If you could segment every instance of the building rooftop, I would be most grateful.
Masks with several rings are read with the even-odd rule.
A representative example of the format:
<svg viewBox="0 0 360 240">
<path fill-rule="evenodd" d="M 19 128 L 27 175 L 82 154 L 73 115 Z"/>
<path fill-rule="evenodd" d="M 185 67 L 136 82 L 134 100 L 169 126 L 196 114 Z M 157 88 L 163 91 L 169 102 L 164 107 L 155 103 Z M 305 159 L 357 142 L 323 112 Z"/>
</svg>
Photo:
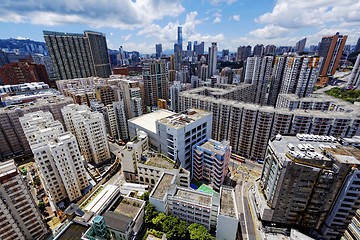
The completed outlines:
<svg viewBox="0 0 360 240">
<path fill-rule="evenodd" d="M 187 113 L 182 113 L 174 114 L 172 115 L 158 120 L 158 123 L 160 123 L 169 127 L 175 128 L 178 129 L 183 127 L 204 117 L 213 114 L 210 112 L 198 109 L 189 109 L 185 112 Z"/>
<path fill-rule="evenodd" d="M 88 227 L 86 227 L 77 223 L 73 222 L 74 223 L 71 223 L 69 227 L 64 230 L 56 239 L 59 240 L 77 240 L 81 239 L 84 234 L 88 229 Z"/>
<path fill-rule="evenodd" d="M 168 169 L 173 169 L 174 167 L 175 162 L 166 156 L 162 154 L 156 153 L 147 153 L 141 157 L 140 163 L 143 164 L 161 168 Z"/>
<path fill-rule="evenodd" d="M 222 187 L 221 191 L 220 208 L 220 214 L 226 216 L 236 218 L 238 217 L 237 214 L 236 204 L 232 189 Z"/>
<path fill-rule="evenodd" d="M 114 206 L 113 204 L 113 208 L 115 208 L 114 212 L 120 214 L 133 218 L 137 215 L 143 203 L 143 201 L 137 200 L 132 198 L 122 197 L 121 196 Z"/>
<path fill-rule="evenodd" d="M 92 193 L 89 197 L 85 202 L 87 202 L 87 204 L 83 210 L 86 211 L 90 212 L 97 213 L 104 207 L 108 201 L 112 199 L 112 198 L 118 191 L 118 187 L 110 184 L 105 187 L 98 190 L 100 191 L 95 191 L 94 194 L 98 194 L 94 197 Z"/>
<path fill-rule="evenodd" d="M 18 171 L 16 166 L 13 160 L 9 160 L 5 162 L 1 162 L 0 165 L 0 178 L 4 177 L 10 174 L 16 173 Z"/>
<path fill-rule="evenodd" d="M 168 117 L 174 115 L 174 112 L 172 112 L 168 110 L 161 109 L 148 114 L 147 114 L 128 120 L 128 121 L 145 129 L 152 132 L 152 133 L 156 134 L 156 121 L 160 119 Z"/>
<path fill-rule="evenodd" d="M 342 163 L 355 164 L 360 164 L 360 150 L 357 149 L 351 146 L 342 146 L 334 137 L 314 135 L 304 134 L 298 134 L 295 136 L 278 136 L 270 141 L 269 145 L 276 154 L 281 163 L 292 160 L 298 160 L 303 163 L 306 162 L 318 167 L 323 166 L 331 166 L 327 164 L 332 162 L 331 157 Z M 328 154 L 324 154 L 325 150 Z"/>
<path fill-rule="evenodd" d="M 133 218 L 128 216 L 109 211 L 107 211 L 102 215 L 103 217 L 107 227 L 121 232 L 126 232 L 130 223 L 132 222 Z"/>
<path fill-rule="evenodd" d="M 212 196 L 209 194 L 195 191 L 190 189 L 182 188 L 177 188 L 177 190 L 174 196 L 175 197 L 184 201 L 193 202 L 196 204 L 199 204 L 205 206 L 211 207 L 212 200 Z"/>
<path fill-rule="evenodd" d="M 204 142 L 204 143 L 200 145 L 200 147 L 206 149 L 206 150 L 214 152 L 218 154 L 223 155 L 226 149 L 226 147 L 230 145 L 231 144 L 227 141 L 219 142 L 212 139 L 210 139 Z"/>
<path fill-rule="evenodd" d="M 156 185 L 154 189 L 151 197 L 163 200 L 170 185 L 173 181 L 175 177 L 175 176 L 170 174 L 164 173 Z"/>
</svg>

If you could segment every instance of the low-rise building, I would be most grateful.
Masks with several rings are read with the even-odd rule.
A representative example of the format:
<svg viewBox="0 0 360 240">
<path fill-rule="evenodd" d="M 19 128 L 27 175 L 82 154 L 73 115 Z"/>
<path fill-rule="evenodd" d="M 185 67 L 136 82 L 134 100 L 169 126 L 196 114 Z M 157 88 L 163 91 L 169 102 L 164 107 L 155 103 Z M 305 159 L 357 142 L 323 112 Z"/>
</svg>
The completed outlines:
<svg viewBox="0 0 360 240">
<path fill-rule="evenodd" d="M 144 131 L 149 135 L 150 141 L 150 146 L 156 148 L 160 153 L 165 154 L 172 160 L 179 159 L 183 167 L 188 170 L 191 170 L 191 164 L 192 146 L 206 138 L 210 138 L 212 125 L 212 113 L 207 111 L 196 109 L 187 109 L 189 110 L 176 114 L 170 111 L 162 110 L 158 111 L 135 118 L 128 121 L 129 127 L 130 137 L 134 137 L 136 134 L 136 129 Z"/>
</svg>

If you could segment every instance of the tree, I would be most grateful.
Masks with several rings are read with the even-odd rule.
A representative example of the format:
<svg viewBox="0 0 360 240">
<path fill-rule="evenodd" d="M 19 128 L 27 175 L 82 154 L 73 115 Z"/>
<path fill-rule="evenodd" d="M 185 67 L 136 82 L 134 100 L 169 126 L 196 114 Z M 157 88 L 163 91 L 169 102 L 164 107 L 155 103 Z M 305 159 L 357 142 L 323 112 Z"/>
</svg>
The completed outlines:
<svg viewBox="0 0 360 240">
<path fill-rule="evenodd" d="M 211 235 L 210 235 L 205 227 L 197 223 L 194 223 L 189 226 L 190 239 L 197 240 L 210 240 L 212 239 Z"/>
<path fill-rule="evenodd" d="M 46 210 L 46 204 L 43 202 L 39 202 L 38 205 L 38 207 L 41 213 L 44 213 Z"/>
<path fill-rule="evenodd" d="M 180 239 L 189 239 L 189 232 L 187 223 L 184 221 L 179 221 L 181 222 L 177 225 L 176 230 L 177 228 L 177 237 Z"/>
<path fill-rule="evenodd" d="M 39 177 L 35 177 L 33 180 L 34 187 L 40 186 L 41 185 L 40 178 Z"/>
<path fill-rule="evenodd" d="M 152 219 L 157 216 L 158 213 L 157 212 L 155 208 L 156 207 L 149 203 L 148 203 L 145 208 L 145 211 L 146 215 L 144 219 L 145 220 L 145 224 L 150 225 L 152 225 Z"/>
<path fill-rule="evenodd" d="M 167 217 L 164 213 L 159 213 L 156 217 L 152 219 L 152 223 L 155 227 L 156 230 L 160 230 L 161 232 L 163 225 L 163 223 Z"/>
<path fill-rule="evenodd" d="M 147 204 L 149 202 L 149 198 L 150 192 L 146 192 L 139 198 L 142 200 L 146 201 Z"/>
<path fill-rule="evenodd" d="M 176 227 L 179 222 L 179 219 L 173 216 L 174 215 L 170 215 L 164 220 L 163 225 L 162 227 L 164 232 L 166 233 L 170 231 L 171 230 Z"/>
</svg>

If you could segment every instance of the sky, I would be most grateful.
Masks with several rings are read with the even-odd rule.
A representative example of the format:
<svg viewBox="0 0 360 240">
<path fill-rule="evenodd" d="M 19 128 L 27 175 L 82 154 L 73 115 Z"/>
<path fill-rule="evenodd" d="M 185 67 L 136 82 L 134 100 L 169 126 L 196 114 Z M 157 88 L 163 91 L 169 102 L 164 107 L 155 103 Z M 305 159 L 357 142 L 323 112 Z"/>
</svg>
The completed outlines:
<svg viewBox="0 0 360 240">
<path fill-rule="evenodd" d="M 200 0 L 26 0 L 0 0 L 0 38 L 27 38 L 38 41 L 43 41 L 43 30 L 78 33 L 88 30 L 98 31 L 106 34 L 109 49 L 118 49 L 121 45 L 125 51 L 138 51 L 142 53 L 155 53 L 155 43 L 162 43 L 163 50 L 172 49 L 177 37 L 177 28 L 180 24 L 183 28 L 183 46 L 186 50 L 187 41 L 204 41 L 206 50 L 213 42 L 218 42 L 218 50 L 227 49 L 233 52 L 241 45 L 272 44 L 277 46 L 294 45 L 303 38 L 307 37 L 306 47 L 316 44 L 320 41 L 322 36 L 331 35 L 337 33 L 349 35 L 347 44 L 355 44 L 360 35 L 360 0 L 354 0 Z"/>
</svg>

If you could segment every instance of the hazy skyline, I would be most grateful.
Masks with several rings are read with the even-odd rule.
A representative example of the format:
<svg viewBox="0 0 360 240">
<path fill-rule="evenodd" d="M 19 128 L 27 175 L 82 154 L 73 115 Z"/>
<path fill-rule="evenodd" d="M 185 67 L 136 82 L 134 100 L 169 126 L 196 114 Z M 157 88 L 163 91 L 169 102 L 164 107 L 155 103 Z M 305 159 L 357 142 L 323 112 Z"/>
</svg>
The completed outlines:
<svg viewBox="0 0 360 240">
<path fill-rule="evenodd" d="M 212 41 L 218 42 L 219 51 L 225 48 L 234 52 L 239 45 L 254 45 L 258 43 L 279 45 L 293 45 L 304 36 L 308 38 L 306 47 L 319 42 L 322 36 L 338 33 L 350 35 L 347 44 L 355 44 L 360 34 L 360 2 L 355 0 L 336 1 L 332 0 L 280 0 L 276 1 L 262 0 L 253 1 L 247 0 L 209 0 L 195 1 L 185 0 L 181 1 L 171 0 L 107 0 L 101 1 L 89 0 L 41 0 L 37 1 L 4 1 L 0 3 L 0 38 L 28 38 L 38 41 L 44 41 L 42 30 L 47 30 L 67 32 L 81 32 L 85 30 L 99 31 L 106 34 L 109 49 L 118 49 L 121 44 L 126 51 L 136 50 L 145 53 L 155 53 L 155 43 L 163 43 L 163 50 L 172 49 L 177 37 L 177 25 L 183 25 L 183 31 L 184 49 L 188 40 L 192 41 L 205 42 L 205 50 L 209 47 Z"/>
</svg>

